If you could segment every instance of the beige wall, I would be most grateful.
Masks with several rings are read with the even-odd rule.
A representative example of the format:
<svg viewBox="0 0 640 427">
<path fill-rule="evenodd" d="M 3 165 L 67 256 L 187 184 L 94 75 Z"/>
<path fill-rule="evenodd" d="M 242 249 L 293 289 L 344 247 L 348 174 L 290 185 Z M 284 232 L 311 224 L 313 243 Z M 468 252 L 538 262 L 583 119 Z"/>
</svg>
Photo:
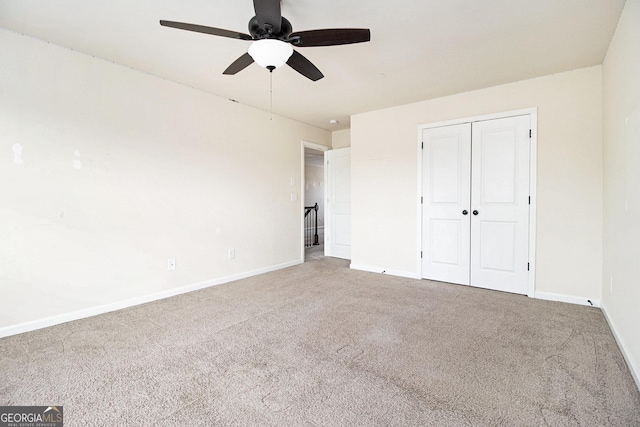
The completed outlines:
<svg viewBox="0 0 640 427">
<path fill-rule="evenodd" d="M 640 0 L 627 0 L 614 37 L 609 47 L 603 68 L 604 128 L 604 236 L 603 307 L 614 330 L 640 387 L 640 333 L 638 329 L 640 322 L 640 88 Z"/>
<path fill-rule="evenodd" d="M 346 148 L 351 146 L 350 135 L 350 129 L 344 129 L 346 130 L 336 131 L 332 132 L 332 149 Z"/>
<path fill-rule="evenodd" d="M 418 125 L 533 107 L 538 107 L 537 216 L 537 271 L 536 292 L 550 293 L 583 299 L 599 300 L 601 296 L 602 252 L 602 119 L 601 66 L 564 73 L 357 115 L 351 121 L 352 171 L 352 264 L 410 275 L 418 274 L 418 171 Z"/>
<path fill-rule="evenodd" d="M 0 328 L 38 320 L 203 282 L 301 261 L 301 197 L 292 203 L 291 193 L 301 194 L 301 139 L 330 147 L 331 133 L 306 125 L 271 114 L 11 32 L 0 30 L 0 185 L 2 189 L 0 212 Z M 177 271 L 167 271 L 167 259 L 176 257 Z M 234 247 L 236 259 L 228 260 L 229 249 Z"/>
</svg>

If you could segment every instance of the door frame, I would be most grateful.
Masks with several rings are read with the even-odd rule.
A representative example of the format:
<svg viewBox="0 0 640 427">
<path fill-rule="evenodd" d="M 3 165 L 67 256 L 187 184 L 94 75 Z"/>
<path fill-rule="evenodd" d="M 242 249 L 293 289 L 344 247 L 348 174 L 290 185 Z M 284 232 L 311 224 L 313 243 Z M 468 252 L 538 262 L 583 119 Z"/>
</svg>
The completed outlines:
<svg viewBox="0 0 640 427">
<path fill-rule="evenodd" d="M 422 144 L 423 130 L 432 128 L 505 118 L 516 116 L 529 115 L 531 128 L 529 167 L 529 192 L 531 199 L 529 210 L 529 250 L 528 297 L 534 298 L 535 292 L 536 260 L 536 233 L 537 209 L 537 107 L 508 111 L 424 124 L 418 126 L 417 149 L 418 166 L 417 199 L 416 219 L 418 224 L 417 243 L 418 251 L 416 261 L 418 274 L 418 278 L 422 278 L 422 235 L 423 231 L 422 222 L 422 212 L 423 208 L 422 199 L 423 172 L 422 151 Z"/>
<path fill-rule="evenodd" d="M 305 191 L 305 148 L 311 149 L 324 152 L 331 150 L 331 147 L 329 147 L 303 140 L 301 140 L 301 161 L 300 190 L 300 208 L 301 212 L 300 217 L 300 228 L 301 232 L 300 243 L 301 252 L 300 254 L 302 262 L 304 263 L 305 257 L 304 221 Z M 326 214 L 326 194 L 322 198 L 323 210 Z M 325 176 L 326 174 L 326 166 L 325 168 Z"/>
</svg>

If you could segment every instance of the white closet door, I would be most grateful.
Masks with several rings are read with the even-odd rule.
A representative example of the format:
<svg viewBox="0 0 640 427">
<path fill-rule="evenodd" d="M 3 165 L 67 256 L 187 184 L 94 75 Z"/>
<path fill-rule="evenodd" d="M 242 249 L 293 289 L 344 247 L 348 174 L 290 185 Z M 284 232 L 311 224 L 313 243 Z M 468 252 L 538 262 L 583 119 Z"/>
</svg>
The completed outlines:
<svg viewBox="0 0 640 427">
<path fill-rule="evenodd" d="M 471 149 L 471 125 L 467 123 L 458 125 L 427 129 L 423 130 L 423 192 L 422 221 L 423 225 L 422 246 L 422 276 L 429 279 L 467 285 L 469 284 L 470 229 L 470 183 Z"/>
<path fill-rule="evenodd" d="M 325 152 L 325 164 L 327 199 L 325 215 L 325 256 L 347 259 L 351 259 L 351 160 L 350 153 L 352 148 L 343 148 Z"/>
<path fill-rule="evenodd" d="M 471 282 L 473 286 L 517 293 L 526 294 L 528 289 L 529 171 L 530 118 L 528 115 L 472 123 L 472 127 L 471 226 Z"/>
</svg>

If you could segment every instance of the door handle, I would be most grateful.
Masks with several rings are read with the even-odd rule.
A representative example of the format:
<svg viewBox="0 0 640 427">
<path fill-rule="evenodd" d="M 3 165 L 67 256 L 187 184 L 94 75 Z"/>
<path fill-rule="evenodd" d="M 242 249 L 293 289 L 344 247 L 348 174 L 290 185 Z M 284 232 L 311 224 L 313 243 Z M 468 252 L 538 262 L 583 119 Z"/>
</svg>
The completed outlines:
<svg viewBox="0 0 640 427">
<path fill-rule="evenodd" d="M 475 209 L 472 213 L 474 214 L 472 215 L 477 215 L 480 213 L 476 210 Z"/>
<path fill-rule="evenodd" d="M 468 211 L 467 210 L 463 210 L 462 213 L 463 215 L 467 215 L 468 213 Z"/>
</svg>

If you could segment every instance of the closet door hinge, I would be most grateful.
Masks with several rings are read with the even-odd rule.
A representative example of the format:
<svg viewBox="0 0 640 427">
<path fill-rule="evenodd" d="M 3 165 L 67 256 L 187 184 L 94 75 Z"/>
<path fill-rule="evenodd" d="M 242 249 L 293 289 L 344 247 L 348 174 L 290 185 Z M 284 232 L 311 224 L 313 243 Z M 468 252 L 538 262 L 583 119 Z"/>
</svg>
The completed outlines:
<svg viewBox="0 0 640 427">
<path fill-rule="evenodd" d="M 421 204 L 423 204 L 423 197 L 421 197 Z"/>
<path fill-rule="evenodd" d="M 421 145 L 421 149 L 424 149 L 424 142 L 422 142 Z"/>
<path fill-rule="evenodd" d="M 528 263 L 527 266 L 527 271 L 531 270 L 530 269 L 530 263 Z"/>
<path fill-rule="evenodd" d="M 529 195 L 528 199 L 528 203 L 530 206 L 531 202 L 531 198 Z"/>
<path fill-rule="evenodd" d="M 421 250 L 420 254 L 421 260 L 423 257 L 423 253 Z"/>
<path fill-rule="evenodd" d="M 532 136 L 532 131 L 530 128 L 529 133 L 529 138 L 533 137 Z"/>
</svg>

